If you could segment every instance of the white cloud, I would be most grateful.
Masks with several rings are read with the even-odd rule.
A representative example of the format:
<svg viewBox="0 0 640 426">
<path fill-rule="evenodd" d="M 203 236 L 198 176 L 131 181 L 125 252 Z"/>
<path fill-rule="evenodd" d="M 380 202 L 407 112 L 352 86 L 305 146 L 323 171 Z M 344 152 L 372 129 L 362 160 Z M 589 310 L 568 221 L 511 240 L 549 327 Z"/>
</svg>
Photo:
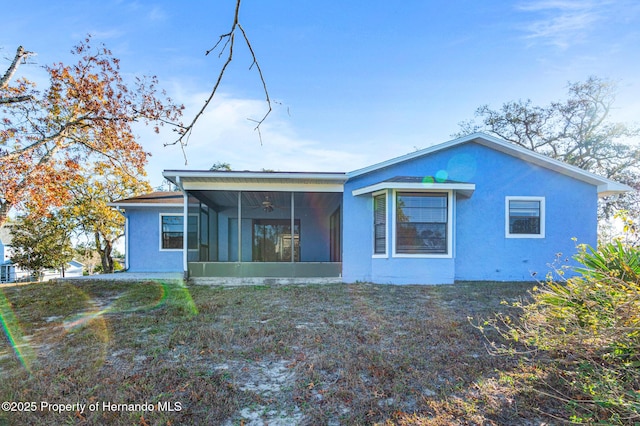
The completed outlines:
<svg viewBox="0 0 640 426">
<path fill-rule="evenodd" d="M 161 22 L 166 20 L 168 16 L 164 9 L 159 6 L 155 6 L 151 8 L 147 14 L 147 18 L 151 21 Z"/>
<path fill-rule="evenodd" d="M 519 5 L 519 9 L 529 11 L 535 11 L 552 9 L 567 10 L 582 10 L 591 7 L 594 3 L 591 1 L 559 0 L 541 0 L 539 1 L 530 1 L 526 3 L 522 3 Z"/>
<path fill-rule="evenodd" d="M 531 14 L 535 14 L 535 19 L 523 27 L 527 34 L 526 38 L 533 41 L 537 41 L 565 49 L 577 43 L 585 42 L 596 31 L 596 27 L 603 23 L 608 23 L 624 15 L 626 8 L 624 2 L 588 0 L 578 1 L 552 0 L 534 0 L 519 4 L 518 9 Z"/>
<path fill-rule="evenodd" d="M 274 110 L 261 126 L 262 144 L 254 123 L 249 119 L 260 119 L 266 112 L 267 106 L 264 100 L 242 99 L 219 93 L 210 106 L 200 118 L 184 149 L 188 163 L 187 166 L 179 145 L 163 147 L 162 143 L 173 142 L 177 135 L 165 128 L 160 136 L 154 134 L 148 129 L 139 129 L 140 138 L 146 150 L 152 153 L 147 169 L 152 185 L 158 185 L 161 181 L 161 171 L 167 169 L 179 169 L 208 170 L 215 162 L 225 162 L 230 164 L 233 170 L 247 170 L 306 171 L 321 172 L 354 170 L 367 164 L 367 155 L 361 152 L 355 153 L 331 148 L 327 142 L 311 140 L 298 135 L 285 112 L 280 110 L 274 104 Z M 186 109 L 184 117 L 186 122 L 191 120 L 204 101 L 206 94 L 187 96 L 177 96 L 176 101 L 185 103 Z"/>
</svg>

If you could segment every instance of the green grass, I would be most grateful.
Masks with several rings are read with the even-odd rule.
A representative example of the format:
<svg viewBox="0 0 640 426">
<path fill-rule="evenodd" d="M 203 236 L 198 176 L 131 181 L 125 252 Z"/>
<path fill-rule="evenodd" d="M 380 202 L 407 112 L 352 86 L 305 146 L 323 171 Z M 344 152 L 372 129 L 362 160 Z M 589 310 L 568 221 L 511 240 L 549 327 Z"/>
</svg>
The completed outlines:
<svg viewBox="0 0 640 426">
<path fill-rule="evenodd" d="M 514 301 L 526 295 L 531 285 L 518 283 L 460 283 L 450 286 L 382 286 L 366 284 L 345 285 L 271 286 L 225 288 L 155 283 L 79 283 L 41 284 L 0 289 L 6 303 L 0 306 L 12 337 L 0 339 L 1 401 L 98 404 L 96 411 L 57 413 L 46 411 L 0 413 L 0 423 L 13 424 L 240 424 L 253 421 L 317 424 L 522 424 L 523 417 L 536 421 L 540 404 L 534 395 L 517 399 L 517 390 L 500 375 L 517 367 L 512 361 L 488 354 L 484 338 L 467 318 L 486 317 L 506 308 L 500 301 Z M 103 404 L 156 404 L 154 411 L 103 409 Z"/>
</svg>

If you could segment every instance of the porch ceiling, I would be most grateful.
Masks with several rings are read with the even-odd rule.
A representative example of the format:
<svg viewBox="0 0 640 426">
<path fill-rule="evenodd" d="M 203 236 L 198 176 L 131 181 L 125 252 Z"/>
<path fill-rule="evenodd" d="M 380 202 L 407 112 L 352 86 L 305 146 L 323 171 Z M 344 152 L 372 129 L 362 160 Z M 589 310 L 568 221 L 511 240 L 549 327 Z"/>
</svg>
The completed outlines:
<svg viewBox="0 0 640 426">
<path fill-rule="evenodd" d="M 275 208 L 290 208 L 291 201 L 290 192 L 274 191 L 243 191 L 242 206 L 248 208 L 261 208 L 267 199 Z M 226 207 L 233 207 L 237 206 L 237 191 L 188 191 L 204 203 L 211 206 Z M 312 192 L 314 193 L 295 193 L 295 205 L 297 208 L 310 205 L 317 206 L 330 206 L 334 205 L 341 200 L 342 195 L 338 193 Z"/>
</svg>

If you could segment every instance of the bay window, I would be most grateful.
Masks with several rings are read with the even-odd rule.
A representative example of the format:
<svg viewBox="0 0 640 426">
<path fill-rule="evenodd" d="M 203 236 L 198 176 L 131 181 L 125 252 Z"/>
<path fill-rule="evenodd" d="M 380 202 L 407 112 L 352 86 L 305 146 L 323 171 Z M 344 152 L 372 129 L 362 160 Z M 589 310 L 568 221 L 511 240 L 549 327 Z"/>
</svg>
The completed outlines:
<svg viewBox="0 0 640 426">
<path fill-rule="evenodd" d="M 449 219 L 449 193 L 411 192 L 397 192 L 395 203 L 395 254 L 418 255 L 449 255 Z"/>
<path fill-rule="evenodd" d="M 374 255 L 386 255 L 387 249 L 387 218 L 386 199 L 387 197 L 386 192 L 373 196 L 374 204 Z"/>
</svg>

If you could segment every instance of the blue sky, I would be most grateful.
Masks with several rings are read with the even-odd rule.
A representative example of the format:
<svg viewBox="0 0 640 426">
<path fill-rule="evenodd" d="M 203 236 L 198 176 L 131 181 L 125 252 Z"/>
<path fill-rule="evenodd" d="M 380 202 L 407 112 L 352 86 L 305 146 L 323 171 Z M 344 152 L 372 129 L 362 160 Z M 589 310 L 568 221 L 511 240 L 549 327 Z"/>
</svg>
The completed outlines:
<svg viewBox="0 0 640 426">
<path fill-rule="evenodd" d="M 249 118 L 260 118 L 266 110 L 260 82 L 245 48 L 238 48 L 219 95 L 195 129 L 187 147 L 187 166 L 178 147 L 162 147 L 174 137 L 169 131 L 157 136 L 147 129 L 137 129 L 140 141 L 152 155 L 147 171 L 154 186 L 160 184 L 162 169 L 207 169 L 216 162 L 228 162 L 236 170 L 349 171 L 446 140 L 458 130 L 458 123 L 472 118 L 476 107 L 487 104 L 497 109 L 505 101 L 529 98 L 540 105 L 565 97 L 567 82 L 583 81 L 593 75 L 618 81 L 619 91 L 614 118 L 628 122 L 640 122 L 640 3 L 635 0 L 537 0 L 503 1 L 407 0 L 400 2 L 370 0 L 334 1 L 243 0 L 240 21 L 249 35 L 265 77 L 275 110 L 262 127 L 262 145 Z M 203 55 L 231 25 L 235 0 L 201 1 L 24 1 L 4 4 L 0 40 L 0 59 L 6 65 L 19 44 L 36 53 L 35 64 L 21 68 L 22 74 L 39 82 L 43 75 L 37 65 L 71 61 L 70 49 L 88 33 L 107 45 L 121 61 L 121 71 L 128 76 L 156 75 L 170 96 L 186 106 L 185 122 L 193 116 L 212 86 L 223 60 L 214 55 Z"/>
</svg>

